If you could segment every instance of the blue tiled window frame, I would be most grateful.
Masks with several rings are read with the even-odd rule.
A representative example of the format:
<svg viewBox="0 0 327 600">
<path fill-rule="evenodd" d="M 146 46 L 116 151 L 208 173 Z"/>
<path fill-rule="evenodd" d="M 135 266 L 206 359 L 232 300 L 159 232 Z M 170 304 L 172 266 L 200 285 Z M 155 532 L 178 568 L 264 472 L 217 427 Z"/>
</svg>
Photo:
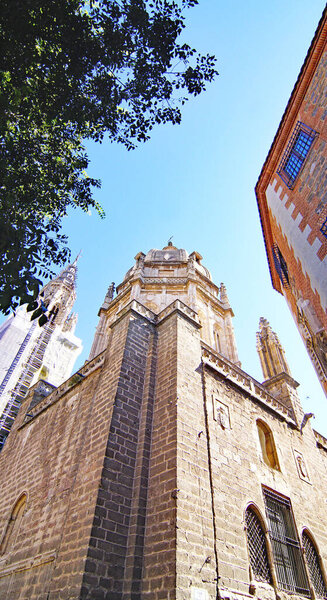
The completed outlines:
<svg viewBox="0 0 327 600">
<path fill-rule="evenodd" d="M 314 141 L 318 134 L 317 132 L 302 122 L 298 121 L 284 153 L 277 172 L 289 189 L 292 189 L 302 168 Z"/>
<path fill-rule="evenodd" d="M 326 218 L 320 229 L 321 233 L 327 238 L 327 218 Z"/>
</svg>

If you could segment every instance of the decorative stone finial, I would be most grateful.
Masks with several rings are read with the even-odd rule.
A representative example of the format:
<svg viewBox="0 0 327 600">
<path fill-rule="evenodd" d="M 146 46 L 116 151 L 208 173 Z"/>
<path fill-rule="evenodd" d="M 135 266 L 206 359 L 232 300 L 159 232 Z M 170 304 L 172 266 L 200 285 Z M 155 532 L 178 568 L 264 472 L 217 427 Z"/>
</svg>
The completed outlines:
<svg viewBox="0 0 327 600">
<path fill-rule="evenodd" d="M 82 250 L 80 250 L 72 264 L 72 265 L 76 266 L 77 263 L 79 259 L 82 254 Z"/>
<path fill-rule="evenodd" d="M 113 299 L 115 288 L 115 284 L 113 281 L 109 286 L 103 303 L 102 308 L 107 308 L 110 303 Z"/>
<path fill-rule="evenodd" d="M 290 370 L 286 359 L 284 350 L 276 333 L 272 329 L 267 319 L 261 316 L 259 323 L 259 330 L 256 335 L 257 343 L 257 349 L 259 356 L 264 378 L 268 379 L 282 373 L 286 373 L 291 376 Z"/>
<path fill-rule="evenodd" d="M 220 301 L 224 303 L 225 304 L 230 305 L 229 300 L 227 293 L 226 287 L 223 282 L 220 285 Z"/>
</svg>

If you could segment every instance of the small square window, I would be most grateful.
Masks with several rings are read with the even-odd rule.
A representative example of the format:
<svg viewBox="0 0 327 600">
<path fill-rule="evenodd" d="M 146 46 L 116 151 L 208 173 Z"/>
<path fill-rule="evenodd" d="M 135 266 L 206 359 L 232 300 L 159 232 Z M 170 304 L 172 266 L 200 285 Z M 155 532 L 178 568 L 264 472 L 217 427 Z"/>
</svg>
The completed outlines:
<svg viewBox="0 0 327 600">
<path fill-rule="evenodd" d="M 318 133 L 303 123 L 298 121 L 291 138 L 284 153 L 280 164 L 278 168 L 277 172 L 289 188 L 292 189 L 304 163 L 313 142 Z"/>
</svg>

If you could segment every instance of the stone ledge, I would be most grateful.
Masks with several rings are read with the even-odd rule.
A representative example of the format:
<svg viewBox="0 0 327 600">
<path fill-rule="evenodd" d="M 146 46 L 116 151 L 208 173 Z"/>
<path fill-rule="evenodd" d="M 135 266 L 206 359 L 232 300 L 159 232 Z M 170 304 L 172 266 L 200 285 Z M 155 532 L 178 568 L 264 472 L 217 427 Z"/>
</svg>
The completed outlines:
<svg viewBox="0 0 327 600">
<path fill-rule="evenodd" d="M 13 563 L 8 565 L 4 564 L 7 559 L 0 560 L 0 578 L 3 578 L 17 572 L 29 570 L 29 569 L 38 567 L 44 564 L 54 561 L 56 558 L 56 550 L 52 550 L 43 554 L 39 554 L 32 558 L 29 557 Z"/>
<path fill-rule="evenodd" d="M 159 313 L 157 320 L 158 324 L 160 324 L 173 313 L 177 312 L 188 319 L 190 321 L 198 328 L 201 328 L 197 314 L 195 311 L 181 301 L 181 300 L 177 299 Z"/>
<path fill-rule="evenodd" d="M 327 439 L 318 432 L 317 431 L 313 429 L 313 431 L 316 441 L 317 446 L 320 447 L 326 451 L 327 451 Z"/>
<path fill-rule="evenodd" d="M 156 319 L 156 314 L 138 301 L 134 299 L 125 306 L 117 313 L 116 318 L 111 324 L 110 327 L 112 327 L 118 323 L 128 312 L 133 312 L 143 317 L 152 323 L 155 323 Z"/>
<path fill-rule="evenodd" d="M 35 407 L 31 407 L 31 403 L 27 410 L 28 414 L 25 417 L 24 421 L 18 429 L 25 427 L 28 424 L 38 415 L 60 399 L 67 391 L 70 391 L 82 382 L 87 377 L 92 373 L 103 365 L 106 351 L 104 351 L 88 362 L 68 379 L 57 388 L 42 399 L 40 401 Z M 31 391 L 36 387 L 32 386 Z"/>
<path fill-rule="evenodd" d="M 152 311 L 138 301 L 134 299 L 121 309 L 117 315 L 115 320 L 111 323 L 110 327 L 112 327 L 124 317 L 128 312 L 132 312 L 146 319 L 155 325 L 160 324 L 167 318 L 176 311 L 189 320 L 199 328 L 201 327 L 198 318 L 197 313 L 179 299 L 175 300 L 165 308 L 157 315 Z"/>
<path fill-rule="evenodd" d="M 230 380 L 235 385 L 248 393 L 252 397 L 272 410 L 295 427 L 297 426 L 291 414 L 290 409 L 268 392 L 263 385 L 258 382 L 252 377 L 221 355 L 214 351 L 204 343 L 202 341 L 202 362 L 216 371 L 226 379 Z"/>
<path fill-rule="evenodd" d="M 253 596 L 248 593 L 242 592 L 238 590 L 230 589 L 221 589 L 220 592 L 220 596 L 222 600 L 227 600 L 244 599 L 242 598 L 247 599 L 251 598 L 253 600 Z M 270 586 L 271 588 L 272 593 L 274 594 L 274 590 L 272 586 Z"/>
</svg>

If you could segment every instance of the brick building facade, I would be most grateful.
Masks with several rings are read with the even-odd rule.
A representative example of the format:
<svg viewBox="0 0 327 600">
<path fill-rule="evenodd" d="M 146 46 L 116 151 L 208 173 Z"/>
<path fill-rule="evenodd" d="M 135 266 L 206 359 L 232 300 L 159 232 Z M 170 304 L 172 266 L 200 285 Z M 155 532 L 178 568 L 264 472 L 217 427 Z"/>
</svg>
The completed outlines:
<svg viewBox="0 0 327 600">
<path fill-rule="evenodd" d="M 256 186 L 256 193 L 273 287 L 284 295 L 324 390 L 327 395 L 327 192 L 327 93 L 327 9 L 325 9 L 268 155 Z"/>
<path fill-rule="evenodd" d="M 265 379 L 262 385 L 240 368 L 232 323 L 233 314 L 224 285 L 215 286 L 197 251 L 191 254 L 170 245 L 163 249 L 137 254 L 134 267 L 128 271 L 115 296 L 111 285 L 103 304 L 91 356 L 80 371 L 56 389 L 41 381 L 29 390 L 0 457 L 0 598 L 4 600 L 246 600 L 252 597 L 269 600 L 299 597 L 323 598 L 327 595 L 325 572 L 327 557 L 326 497 L 327 441 L 310 427 L 310 415 L 304 415 L 296 391 L 297 384 L 292 377 L 278 339 L 265 319 L 261 319 L 256 341 Z"/>
</svg>

